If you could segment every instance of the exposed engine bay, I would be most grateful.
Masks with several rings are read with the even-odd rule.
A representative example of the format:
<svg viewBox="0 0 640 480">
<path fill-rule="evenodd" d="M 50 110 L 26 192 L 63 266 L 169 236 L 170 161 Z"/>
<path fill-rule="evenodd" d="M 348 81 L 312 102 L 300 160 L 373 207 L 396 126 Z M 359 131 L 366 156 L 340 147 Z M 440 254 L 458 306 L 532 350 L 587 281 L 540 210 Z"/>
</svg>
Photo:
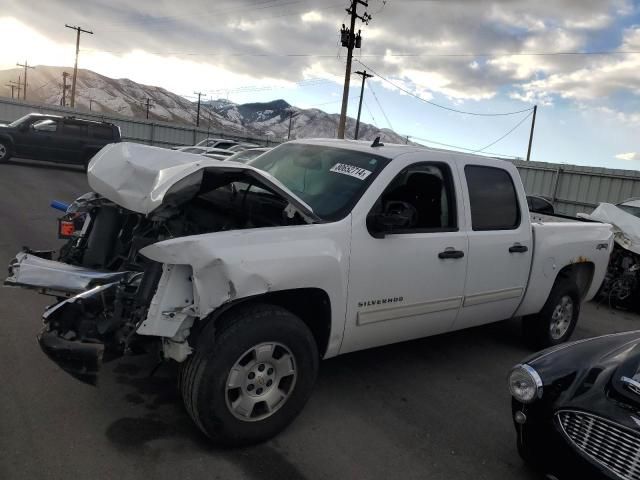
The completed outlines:
<svg viewBox="0 0 640 480">
<path fill-rule="evenodd" d="M 600 298 L 613 308 L 618 308 L 626 310 L 640 311 L 640 255 L 626 249 L 615 242 L 608 267 L 607 272 L 599 293 Z"/>
<path fill-rule="evenodd" d="M 139 252 L 143 248 L 164 240 L 224 231 L 306 224 L 308 220 L 280 193 L 240 171 L 224 172 L 204 170 L 199 176 L 199 182 L 185 181 L 186 187 L 169 192 L 160 206 L 147 214 L 129 210 L 94 192 L 87 193 L 74 201 L 59 220 L 59 236 L 68 240 L 60 251 L 57 262 L 53 260 L 53 252 L 40 252 L 27 249 L 18 255 L 10 267 L 10 275 L 5 284 L 36 289 L 42 293 L 56 297 L 58 301 L 43 314 L 45 326 L 39 338 L 42 349 L 66 370 L 83 381 L 94 383 L 101 362 L 123 355 L 156 349 L 182 361 L 191 351 L 186 341 L 193 320 L 181 323 L 181 330 L 173 333 L 176 344 L 158 336 L 137 334 L 151 311 L 156 316 L 189 318 L 191 313 L 188 309 L 193 302 L 193 292 L 174 289 L 172 295 L 181 295 L 184 309 L 165 311 L 161 299 L 153 300 L 162 277 L 171 283 L 171 273 L 186 276 L 191 281 L 189 268 L 178 265 L 168 266 L 149 259 Z"/>
</svg>

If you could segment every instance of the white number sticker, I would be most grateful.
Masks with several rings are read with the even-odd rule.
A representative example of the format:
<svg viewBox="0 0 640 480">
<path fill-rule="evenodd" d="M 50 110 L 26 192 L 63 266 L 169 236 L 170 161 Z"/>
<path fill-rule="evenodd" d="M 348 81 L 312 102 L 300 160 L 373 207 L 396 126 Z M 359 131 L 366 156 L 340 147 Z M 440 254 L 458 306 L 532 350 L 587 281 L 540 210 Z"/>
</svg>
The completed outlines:
<svg viewBox="0 0 640 480">
<path fill-rule="evenodd" d="M 358 167 L 351 165 L 339 163 L 333 166 L 330 170 L 332 172 L 348 175 L 361 180 L 365 180 L 372 172 L 368 170 Z"/>
</svg>

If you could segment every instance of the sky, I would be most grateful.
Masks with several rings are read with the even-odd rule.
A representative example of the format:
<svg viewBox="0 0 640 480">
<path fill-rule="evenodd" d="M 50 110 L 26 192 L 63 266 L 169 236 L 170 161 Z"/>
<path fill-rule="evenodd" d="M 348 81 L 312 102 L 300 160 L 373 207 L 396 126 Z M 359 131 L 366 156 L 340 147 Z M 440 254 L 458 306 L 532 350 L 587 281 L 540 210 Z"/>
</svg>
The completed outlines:
<svg viewBox="0 0 640 480">
<path fill-rule="evenodd" d="M 366 82 L 361 120 L 399 133 L 423 144 L 516 157 L 526 157 L 532 106 L 538 106 L 531 160 L 638 170 L 640 166 L 640 0 L 567 0 L 541 1 L 519 0 L 369 0 L 367 9 L 360 3 L 357 12 L 373 16 L 368 25 L 358 21 L 356 28 L 362 31 L 362 48 L 354 51 L 354 70 L 367 70 L 375 75 Z M 64 25 L 79 25 L 95 34 L 82 34 L 79 66 L 105 75 L 163 87 L 191 99 L 198 90 L 213 98 L 226 98 L 237 103 L 267 101 L 281 98 L 298 107 L 313 107 L 337 114 L 340 110 L 347 50 L 339 45 L 339 27 L 349 21 L 345 10 L 350 0 L 136 0 L 31 0 L 0 0 L 0 69 L 12 68 L 26 60 L 32 65 L 72 66 L 75 52 L 75 32 Z M 356 117 L 361 79 L 352 75 L 348 115 Z"/>
</svg>

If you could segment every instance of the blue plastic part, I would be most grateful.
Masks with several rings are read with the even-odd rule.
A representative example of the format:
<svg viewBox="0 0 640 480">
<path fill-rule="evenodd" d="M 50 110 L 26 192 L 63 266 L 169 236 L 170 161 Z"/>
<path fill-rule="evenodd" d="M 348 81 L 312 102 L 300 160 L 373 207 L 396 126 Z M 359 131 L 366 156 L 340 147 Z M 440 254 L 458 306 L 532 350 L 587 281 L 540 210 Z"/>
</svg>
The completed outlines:
<svg viewBox="0 0 640 480">
<path fill-rule="evenodd" d="M 59 210 L 63 212 L 66 212 L 69 207 L 69 205 L 63 202 L 55 200 L 52 200 L 50 206 L 53 208 Z"/>
</svg>

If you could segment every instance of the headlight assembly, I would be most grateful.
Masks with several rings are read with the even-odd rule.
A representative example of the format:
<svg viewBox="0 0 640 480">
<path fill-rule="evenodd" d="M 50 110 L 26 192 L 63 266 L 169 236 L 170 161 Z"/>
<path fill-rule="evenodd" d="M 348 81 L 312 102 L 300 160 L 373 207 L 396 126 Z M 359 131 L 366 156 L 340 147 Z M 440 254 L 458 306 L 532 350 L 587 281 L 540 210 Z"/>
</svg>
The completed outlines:
<svg viewBox="0 0 640 480">
<path fill-rule="evenodd" d="M 524 364 L 513 368 L 508 377 L 509 387 L 511 395 L 518 401 L 522 403 L 530 403 L 542 397 L 543 387 L 542 379 L 534 369 L 528 365 Z"/>
</svg>

